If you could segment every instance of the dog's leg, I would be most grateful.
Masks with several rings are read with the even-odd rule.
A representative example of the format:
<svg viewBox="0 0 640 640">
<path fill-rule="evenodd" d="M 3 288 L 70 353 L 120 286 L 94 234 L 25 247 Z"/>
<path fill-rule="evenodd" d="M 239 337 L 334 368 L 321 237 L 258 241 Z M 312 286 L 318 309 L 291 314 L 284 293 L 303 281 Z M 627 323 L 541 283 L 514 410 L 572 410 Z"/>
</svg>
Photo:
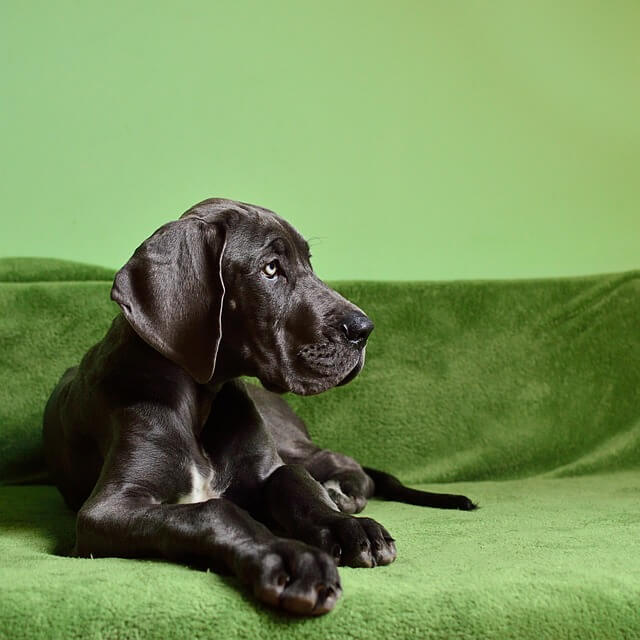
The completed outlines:
<svg viewBox="0 0 640 640">
<path fill-rule="evenodd" d="M 357 567 L 370 567 L 392 563 L 396 556 L 396 550 L 393 538 L 380 524 L 369 518 L 358 518 L 340 512 L 323 486 L 319 483 L 301 465 L 283 465 L 276 469 L 265 482 L 265 492 L 267 507 L 271 516 L 288 534 L 321 548 L 332 554 L 340 564 Z"/>
<path fill-rule="evenodd" d="M 218 395 L 212 410 L 212 421 L 205 426 L 202 438 L 214 468 L 223 468 L 225 461 L 233 460 L 233 477 L 225 496 L 269 521 L 273 521 L 288 535 L 319 547 L 332 554 L 341 564 L 357 567 L 368 567 L 393 562 L 397 553 L 391 537 L 381 525 L 369 518 L 357 518 L 340 512 L 323 486 L 300 464 L 284 464 L 266 422 L 273 419 L 273 414 L 265 409 L 264 405 L 257 405 L 251 389 L 237 381 L 225 385 Z"/>
<path fill-rule="evenodd" d="M 368 500 L 374 493 L 374 484 L 372 480 L 355 460 L 343 454 L 324 449 L 316 448 L 315 452 L 307 457 L 302 463 L 312 476 L 325 487 L 333 501 L 342 512 L 349 514 L 358 513 L 364 509 Z"/>
<path fill-rule="evenodd" d="M 354 459 L 345 455 L 318 447 L 312 441 L 305 423 L 290 407 L 282 397 L 254 385 L 246 384 L 246 392 L 254 402 L 275 442 L 281 459 L 287 464 L 299 464 L 305 467 L 312 477 L 323 485 L 340 511 L 347 514 L 360 513 L 373 493 L 374 483 Z"/>
<path fill-rule="evenodd" d="M 130 486 L 115 486 L 106 482 L 101 491 L 90 498 L 78 513 L 76 555 L 135 557 L 158 556 L 174 561 L 191 562 L 218 572 L 234 574 L 251 589 L 257 598 L 266 603 L 298 614 L 313 615 L 325 613 L 332 609 L 342 592 L 334 561 L 324 552 L 298 541 L 275 537 L 266 527 L 255 520 L 245 511 L 223 497 L 192 504 L 158 504 L 141 489 Z"/>
<path fill-rule="evenodd" d="M 318 447 L 312 442 L 307 428 L 304 422 L 281 397 L 252 385 L 247 385 L 247 391 L 258 408 L 277 444 L 280 457 L 285 463 L 302 465 L 314 479 L 322 484 L 335 504 L 343 513 L 352 514 L 361 512 L 370 497 L 374 496 L 390 500 L 423 506 L 450 509 L 472 510 L 477 506 L 468 498 L 462 495 L 434 493 L 416 490 L 405 486 L 395 477 L 385 472 L 363 467 L 355 460 L 347 455 Z"/>
<path fill-rule="evenodd" d="M 345 455 L 327 450 L 318 450 L 302 463 L 315 479 L 322 483 L 339 509 L 345 513 L 358 513 L 364 508 L 368 499 L 374 496 L 388 500 L 421 506 L 445 509 L 474 510 L 477 505 L 465 495 L 437 493 L 418 490 L 405 486 L 394 476 L 388 473 L 367 467 L 362 467 L 353 459 Z"/>
<path fill-rule="evenodd" d="M 182 411 L 146 403 L 143 411 L 136 407 L 113 411 L 110 417 L 114 434 L 95 488 L 78 512 L 75 554 L 83 556 L 160 557 L 175 561 L 185 561 L 237 576 L 262 601 L 295 613 L 309 615 L 322 614 L 332 609 L 341 593 L 339 578 L 333 559 L 323 551 L 296 540 L 278 537 L 241 507 L 221 495 L 229 482 L 224 465 L 212 466 L 203 455 L 189 427 L 189 405 L 184 403 Z M 211 477 L 199 494 L 193 467 L 205 470 Z"/>
</svg>

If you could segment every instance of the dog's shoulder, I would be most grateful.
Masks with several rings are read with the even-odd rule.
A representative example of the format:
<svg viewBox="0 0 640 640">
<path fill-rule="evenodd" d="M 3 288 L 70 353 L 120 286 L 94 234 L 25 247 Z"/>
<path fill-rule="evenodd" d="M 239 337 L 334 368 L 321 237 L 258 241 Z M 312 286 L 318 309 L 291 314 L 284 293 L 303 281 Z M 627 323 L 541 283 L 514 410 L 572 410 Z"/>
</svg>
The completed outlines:
<svg viewBox="0 0 640 640">
<path fill-rule="evenodd" d="M 78 384 L 103 397 L 111 408 L 145 403 L 180 409 L 187 403 L 197 401 L 197 385 L 191 376 L 179 366 L 169 360 L 141 339 L 121 313 L 113 321 L 105 336 L 86 353 L 78 368 L 76 376 Z"/>
</svg>

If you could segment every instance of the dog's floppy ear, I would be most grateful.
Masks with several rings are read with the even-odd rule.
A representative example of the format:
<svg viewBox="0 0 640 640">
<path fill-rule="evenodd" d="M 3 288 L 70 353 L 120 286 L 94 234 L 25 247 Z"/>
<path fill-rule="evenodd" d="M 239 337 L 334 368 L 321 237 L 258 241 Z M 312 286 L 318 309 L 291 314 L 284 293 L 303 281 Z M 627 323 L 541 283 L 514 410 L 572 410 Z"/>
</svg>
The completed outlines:
<svg viewBox="0 0 640 640">
<path fill-rule="evenodd" d="M 185 369 L 198 383 L 206 383 L 212 378 L 222 332 L 221 317 L 225 289 L 222 271 L 222 260 L 226 239 L 226 232 L 222 224 L 206 222 L 196 217 L 186 217 L 163 226 L 142 244 L 122 269 L 116 274 L 110 297 L 118 303 L 131 326 L 142 339 L 165 356 Z"/>
</svg>

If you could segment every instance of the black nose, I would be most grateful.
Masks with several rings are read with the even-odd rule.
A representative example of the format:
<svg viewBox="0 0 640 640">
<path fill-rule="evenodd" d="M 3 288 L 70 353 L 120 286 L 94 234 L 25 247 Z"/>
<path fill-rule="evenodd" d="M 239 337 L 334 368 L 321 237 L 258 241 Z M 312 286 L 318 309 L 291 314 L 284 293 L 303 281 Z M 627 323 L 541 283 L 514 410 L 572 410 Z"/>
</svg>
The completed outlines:
<svg viewBox="0 0 640 640">
<path fill-rule="evenodd" d="M 343 323 L 341 327 L 347 339 L 361 347 L 364 346 L 368 338 L 374 327 L 372 321 L 366 316 L 359 313 L 354 313 L 347 316 L 343 319 Z"/>
</svg>

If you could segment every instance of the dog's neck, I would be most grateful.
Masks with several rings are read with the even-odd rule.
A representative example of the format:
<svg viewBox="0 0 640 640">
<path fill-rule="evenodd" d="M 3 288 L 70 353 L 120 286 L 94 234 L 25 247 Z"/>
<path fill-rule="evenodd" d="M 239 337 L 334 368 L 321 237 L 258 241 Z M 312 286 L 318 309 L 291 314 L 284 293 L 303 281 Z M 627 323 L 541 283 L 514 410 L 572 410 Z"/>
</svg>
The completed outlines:
<svg viewBox="0 0 640 640">
<path fill-rule="evenodd" d="M 230 354 L 221 350 L 217 358 L 213 376 L 207 383 L 201 384 L 192 379 L 186 371 L 157 351 L 140 337 L 126 319 L 123 314 L 119 314 L 115 319 L 111 328 L 103 342 L 109 351 L 115 353 L 137 353 L 138 362 L 143 361 L 152 361 L 155 369 L 166 369 L 168 374 L 171 370 L 178 371 L 189 377 L 203 405 L 210 405 L 224 385 L 232 380 L 249 374 L 243 370 L 241 363 Z"/>
</svg>

